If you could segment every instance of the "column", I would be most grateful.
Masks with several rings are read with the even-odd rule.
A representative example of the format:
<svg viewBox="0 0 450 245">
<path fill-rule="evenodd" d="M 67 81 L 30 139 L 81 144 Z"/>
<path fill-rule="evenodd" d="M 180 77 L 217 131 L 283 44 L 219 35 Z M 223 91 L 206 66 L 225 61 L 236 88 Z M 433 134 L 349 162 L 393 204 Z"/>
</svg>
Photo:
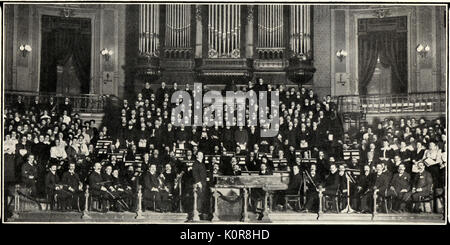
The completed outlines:
<svg viewBox="0 0 450 245">
<path fill-rule="evenodd" d="M 252 58 L 253 56 L 253 48 L 254 44 L 253 33 L 253 28 L 254 22 L 253 17 L 254 19 L 253 12 L 253 6 L 249 5 L 248 8 L 247 23 L 246 42 L 246 50 L 245 54 L 246 58 Z"/>
</svg>

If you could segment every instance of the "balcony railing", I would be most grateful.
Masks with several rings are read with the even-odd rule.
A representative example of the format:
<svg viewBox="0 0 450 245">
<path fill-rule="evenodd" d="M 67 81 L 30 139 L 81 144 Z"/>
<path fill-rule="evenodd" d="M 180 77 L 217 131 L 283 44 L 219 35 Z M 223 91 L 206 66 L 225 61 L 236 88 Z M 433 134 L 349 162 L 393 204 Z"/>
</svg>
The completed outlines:
<svg viewBox="0 0 450 245">
<path fill-rule="evenodd" d="M 66 97 L 70 99 L 70 103 L 72 104 L 73 112 L 80 113 L 96 113 L 103 112 L 108 96 L 92 94 L 65 95 L 61 94 L 49 93 L 35 92 L 13 91 L 5 91 L 5 106 L 6 108 L 14 104 L 17 100 L 17 96 L 22 96 L 22 100 L 27 108 L 28 108 L 35 99 L 37 95 L 41 104 L 47 104 L 52 96 L 56 105 L 56 109 L 59 110 L 59 106 L 63 104 Z"/>
<path fill-rule="evenodd" d="M 445 90 L 441 92 L 411 93 L 409 94 L 382 94 L 359 96 L 356 95 L 340 96 L 337 99 L 339 113 L 352 113 L 359 112 L 367 114 L 378 114 L 419 113 L 428 113 L 432 112 L 439 113 L 446 113 L 446 95 Z"/>
</svg>

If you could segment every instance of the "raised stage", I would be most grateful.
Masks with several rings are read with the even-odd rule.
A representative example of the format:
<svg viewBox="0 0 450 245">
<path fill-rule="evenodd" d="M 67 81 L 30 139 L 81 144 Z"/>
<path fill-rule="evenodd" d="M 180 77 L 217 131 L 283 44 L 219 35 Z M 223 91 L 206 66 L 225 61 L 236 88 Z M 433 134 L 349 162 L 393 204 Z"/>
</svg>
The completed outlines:
<svg viewBox="0 0 450 245">
<path fill-rule="evenodd" d="M 218 224 L 224 223 L 227 224 L 247 224 L 252 223 L 259 224 L 263 223 L 282 224 L 435 224 L 433 225 L 445 224 L 442 214 L 412 214 L 408 213 L 398 214 L 383 214 L 379 213 L 375 215 L 369 214 L 348 214 L 326 213 L 319 215 L 316 213 L 300 213 L 292 211 L 284 212 L 270 212 L 268 220 L 258 220 L 258 215 L 249 211 L 249 221 L 244 223 L 239 221 L 239 216 L 234 219 L 221 220 L 212 222 L 205 220 L 189 223 Z M 19 223 L 23 222 L 30 223 L 64 223 L 68 222 L 85 223 L 119 223 L 123 224 L 128 223 L 159 224 L 181 224 L 186 223 L 187 213 L 160 213 L 148 211 L 143 213 L 141 219 L 136 219 L 136 213 L 126 212 L 121 213 L 111 212 L 107 213 L 89 212 L 90 219 L 81 219 L 81 213 L 77 212 L 41 211 L 31 211 L 29 212 L 21 212 L 17 218 L 10 218 L 5 222 Z"/>
</svg>

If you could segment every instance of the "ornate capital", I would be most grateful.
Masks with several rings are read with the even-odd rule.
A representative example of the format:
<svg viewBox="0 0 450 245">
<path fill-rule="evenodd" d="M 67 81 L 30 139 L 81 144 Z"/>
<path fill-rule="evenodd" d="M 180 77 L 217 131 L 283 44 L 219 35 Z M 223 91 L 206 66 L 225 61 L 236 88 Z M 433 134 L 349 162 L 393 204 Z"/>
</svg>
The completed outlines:
<svg viewBox="0 0 450 245">
<path fill-rule="evenodd" d="M 248 10 L 247 21 L 249 22 L 253 21 L 254 16 L 253 11 L 253 6 L 251 5 L 248 6 Z"/>
<path fill-rule="evenodd" d="M 196 7 L 195 16 L 197 21 L 201 21 L 202 19 L 201 7 L 200 5 L 196 5 Z"/>
<path fill-rule="evenodd" d="M 390 15 L 389 9 L 378 9 L 374 10 L 374 16 L 378 18 L 383 18 L 389 15 Z"/>
</svg>

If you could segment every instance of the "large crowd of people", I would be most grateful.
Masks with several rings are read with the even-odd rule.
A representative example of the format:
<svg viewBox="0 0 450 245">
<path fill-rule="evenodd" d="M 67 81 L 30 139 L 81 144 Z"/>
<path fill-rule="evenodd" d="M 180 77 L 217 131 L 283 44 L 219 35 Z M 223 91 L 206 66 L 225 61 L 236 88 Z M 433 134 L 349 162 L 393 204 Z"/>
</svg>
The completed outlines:
<svg viewBox="0 0 450 245">
<path fill-rule="evenodd" d="M 306 198 L 303 204 L 293 209 L 305 212 L 318 212 L 319 190 L 326 196 L 340 198 L 336 208 L 332 203 L 327 211 L 341 211 L 349 205 L 358 212 L 373 212 L 373 191 L 377 191 L 380 197 L 391 200 L 393 212 L 411 211 L 418 212 L 425 211 L 416 203 L 430 196 L 438 200 L 444 193 L 446 161 L 446 126 L 443 119 L 428 120 L 417 118 L 386 119 L 362 126 L 353 133 L 344 133 L 342 124 L 338 116 L 336 105 L 330 96 L 319 98 L 312 89 L 269 85 L 259 78 L 256 84 L 240 87 L 241 91 L 278 91 L 280 97 L 279 114 L 279 124 L 273 126 L 279 130 L 275 137 L 261 137 L 260 132 L 268 127 L 267 123 L 250 126 L 216 125 L 212 127 L 202 126 L 174 126 L 173 121 L 171 97 L 179 88 L 175 82 L 169 89 L 164 82 L 154 91 L 149 83 L 133 98 L 124 99 L 120 109 L 97 130 L 95 121 L 82 121 L 79 115 L 73 112 L 69 97 L 60 105 L 56 105 L 52 98 L 43 104 L 38 96 L 31 104 L 25 104 L 20 96 L 4 110 L 4 141 L 5 183 L 10 184 L 20 183 L 28 188 L 30 197 L 46 197 L 53 209 L 83 209 L 84 193 L 87 187 L 91 196 L 98 199 L 100 211 L 133 211 L 137 209 L 136 195 L 141 185 L 143 194 L 142 208 L 165 212 L 192 211 L 192 194 L 195 187 L 198 191 L 199 212 L 207 215 L 210 211 L 211 194 L 209 187 L 214 186 L 214 175 L 240 175 L 253 172 L 260 175 L 269 175 L 279 172 L 289 172 L 291 180 L 286 190 L 276 192 L 272 208 L 282 205 L 291 206 L 283 202 L 284 195 L 298 194 Z M 261 196 L 259 190 L 253 190 L 251 206 L 256 210 Z M 247 104 L 245 118 L 237 117 L 235 121 L 246 121 L 259 115 L 251 115 Z M 358 152 L 348 159 L 343 156 L 346 151 Z M 196 94 L 188 85 L 182 88 L 190 94 Z M 193 103 L 189 108 L 192 112 L 197 104 Z M 99 143 L 108 149 L 98 148 Z M 224 105 L 226 111 L 231 109 Z"/>
</svg>

